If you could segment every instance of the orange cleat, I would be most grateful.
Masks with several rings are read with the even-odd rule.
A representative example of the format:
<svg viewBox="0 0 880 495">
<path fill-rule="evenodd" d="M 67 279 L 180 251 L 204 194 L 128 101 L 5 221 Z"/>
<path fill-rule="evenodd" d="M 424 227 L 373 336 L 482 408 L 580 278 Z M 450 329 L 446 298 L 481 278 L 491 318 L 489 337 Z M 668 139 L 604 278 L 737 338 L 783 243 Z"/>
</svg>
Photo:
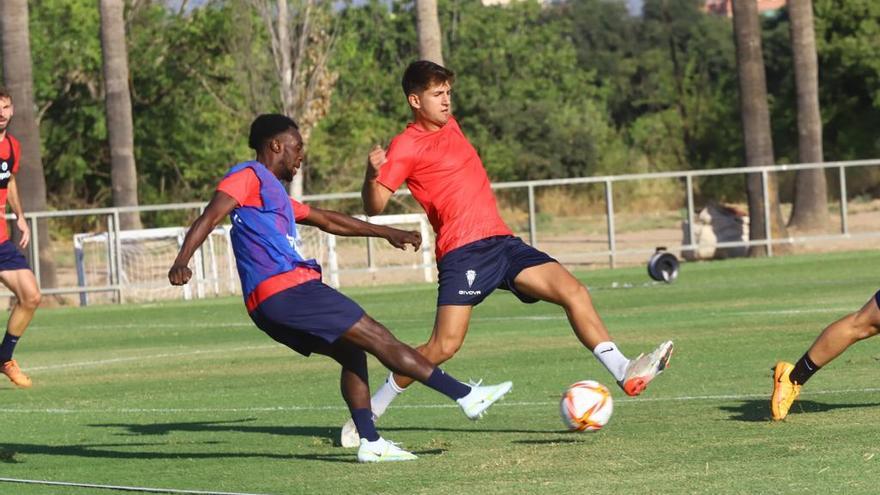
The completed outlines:
<svg viewBox="0 0 880 495">
<path fill-rule="evenodd" d="M 637 358 L 631 361 L 627 367 L 624 379 L 617 383 L 628 396 L 636 396 L 642 393 L 647 387 L 648 383 L 667 368 L 673 352 L 674 348 L 672 341 L 668 341 L 661 344 L 653 351 L 646 355 L 641 355 Z"/>
<path fill-rule="evenodd" d="M 13 359 L 2 364 L 0 371 L 4 374 L 17 386 L 21 388 L 27 388 L 31 387 L 32 383 L 31 379 L 21 371 L 16 361 Z"/>
<path fill-rule="evenodd" d="M 774 368 L 774 382 L 773 391 L 771 399 L 771 409 L 772 419 L 775 421 L 783 420 L 787 415 L 791 406 L 800 393 L 801 385 L 794 383 L 790 380 L 790 373 L 794 369 L 794 365 L 790 363 L 779 361 Z"/>
</svg>

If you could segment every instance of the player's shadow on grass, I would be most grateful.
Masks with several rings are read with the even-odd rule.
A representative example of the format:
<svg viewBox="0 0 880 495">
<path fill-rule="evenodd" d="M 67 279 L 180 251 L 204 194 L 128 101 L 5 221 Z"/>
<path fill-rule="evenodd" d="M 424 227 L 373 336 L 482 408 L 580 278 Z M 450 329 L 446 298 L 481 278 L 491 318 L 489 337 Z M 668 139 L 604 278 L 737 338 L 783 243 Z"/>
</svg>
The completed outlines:
<svg viewBox="0 0 880 495">
<path fill-rule="evenodd" d="M 735 406 L 720 406 L 720 410 L 733 413 L 729 419 L 737 421 L 752 422 L 761 422 L 771 420 L 769 399 L 761 400 L 746 400 Z M 789 415 L 794 415 L 806 413 L 819 413 L 839 409 L 873 407 L 879 407 L 880 403 L 826 403 L 809 400 L 796 400 L 790 410 Z"/>
<path fill-rule="evenodd" d="M 528 445 L 545 445 L 568 444 L 580 443 L 584 440 L 570 436 L 565 438 L 538 439 L 534 439 L 514 440 L 512 443 Z"/>
<path fill-rule="evenodd" d="M 295 454 L 291 455 L 292 458 L 304 460 L 314 460 L 328 462 L 352 463 L 357 464 L 356 451 L 352 449 L 344 452 L 329 454 Z M 419 457 L 425 457 L 443 454 L 447 449 L 427 449 L 425 450 L 412 450 L 411 452 Z"/>
<path fill-rule="evenodd" d="M 154 435 L 158 436 L 167 435 L 173 432 L 228 432 L 257 433 L 284 436 L 299 436 L 323 438 L 331 440 L 337 437 L 339 428 L 308 426 L 274 426 L 254 425 L 246 424 L 257 420 L 254 417 L 235 420 L 223 421 L 205 421 L 141 424 L 121 423 L 111 423 L 93 424 L 87 425 L 92 427 L 115 428 L 123 428 L 127 433 L 118 433 L 118 435 Z"/>
<path fill-rule="evenodd" d="M 149 436 L 153 435 L 158 436 L 167 435 L 173 432 L 228 432 L 255 433 L 284 436 L 299 436 L 319 438 L 324 438 L 330 443 L 337 445 L 339 436 L 339 427 L 301 426 L 271 426 L 246 424 L 257 420 L 254 417 L 235 420 L 223 421 L 205 421 L 145 424 L 115 423 L 90 424 L 91 427 L 112 428 L 120 428 L 125 431 L 117 435 Z M 465 433 L 469 432 L 492 433 L 523 433 L 527 434 L 542 433 L 557 433 L 558 430 L 485 428 L 464 427 L 460 428 L 442 428 L 426 426 L 411 427 L 407 426 L 395 427 L 381 427 L 382 432 L 409 431 L 442 432 Z"/>
<path fill-rule="evenodd" d="M 540 433 L 547 434 L 558 433 L 559 430 L 526 429 L 496 428 L 480 428 L 468 427 L 456 428 L 442 427 L 420 426 L 400 426 L 396 427 L 379 425 L 380 431 L 401 431 L 416 432 L 420 431 L 429 432 L 438 432 L 467 433 L 471 432 L 478 433 L 510 433 L 529 434 Z"/>
</svg>

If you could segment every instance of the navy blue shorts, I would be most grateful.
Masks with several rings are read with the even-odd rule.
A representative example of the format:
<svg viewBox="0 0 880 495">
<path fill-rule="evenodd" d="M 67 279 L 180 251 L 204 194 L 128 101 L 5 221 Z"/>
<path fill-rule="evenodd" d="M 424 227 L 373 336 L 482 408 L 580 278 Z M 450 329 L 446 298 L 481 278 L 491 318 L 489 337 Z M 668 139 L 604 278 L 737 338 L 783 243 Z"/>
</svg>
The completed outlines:
<svg viewBox="0 0 880 495">
<path fill-rule="evenodd" d="M 515 289 L 514 280 L 521 271 L 530 267 L 556 261 L 555 259 L 525 243 L 519 237 L 507 236 L 494 236 L 467 244 L 449 252 L 439 261 L 439 288 L 437 305 L 477 305 L 497 288 L 509 290 L 523 302 L 533 303 L 538 300 L 520 293 Z"/>
<path fill-rule="evenodd" d="M 271 296 L 259 304 L 249 315 L 256 325 L 273 339 L 307 357 L 317 348 L 334 342 L 362 318 L 365 312 L 357 303 L 329 286 L 317 280 L 313 280 L 284 290 Z"/>
<path fill-rule="evenodd" d="M 0 243 L 0 271 L 26 269 L 30 269 L 28 262 L 24 256 L 13 243 L 10 239 Z"/>
</svg>

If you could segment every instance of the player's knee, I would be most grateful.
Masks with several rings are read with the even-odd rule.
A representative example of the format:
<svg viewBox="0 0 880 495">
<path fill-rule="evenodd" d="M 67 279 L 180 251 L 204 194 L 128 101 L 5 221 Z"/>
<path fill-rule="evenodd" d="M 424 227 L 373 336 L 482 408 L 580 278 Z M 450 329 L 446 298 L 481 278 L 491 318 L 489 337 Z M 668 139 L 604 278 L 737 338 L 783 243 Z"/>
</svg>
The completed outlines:
<svg viewBox="0 0 880 495">
<path fill-rule="evenodd" d="M 590 302 L 590 297 L 589 292 L 585 286 L 579 282 L 575 281 L 559 288 L 560 292 L 560 298 L 564 307 L 574 307 L 585 302 Z"/>
<path fill-rule="evenodd" d="M 23 295 L 19 302 L 22 307 L 29 310 L 35 310 L 40 304 L 42 299 L 42 295 L 39 291 L 36 291 Z"/>
<path fill-rule="evenodd" d="M 880 321 L 878 321 L 874 318 L 872 313 L 864 311 L 860 311 L 852 315 L 851 331 L 855 340 L 862 340 L 877 335 L 880 331 Z"/>
<path fill-rule="evenodd" d="M 442 338 L 440 339 L 432 339 L 428 346 L 429 352 L 429 356 L 435 363 L 441 363 L 453 357 L 457 353 L 463 343 L 460 339 L 452 338 Z"/>
<path fill-rule="evenodd" d="M 880 333 L 880 328 L 875 324 L 868 322 L 863 323 L 855 326 L 855 337 L 857 340 L 861 340 L 869 338 L 874 336 Z"/>
</svg>

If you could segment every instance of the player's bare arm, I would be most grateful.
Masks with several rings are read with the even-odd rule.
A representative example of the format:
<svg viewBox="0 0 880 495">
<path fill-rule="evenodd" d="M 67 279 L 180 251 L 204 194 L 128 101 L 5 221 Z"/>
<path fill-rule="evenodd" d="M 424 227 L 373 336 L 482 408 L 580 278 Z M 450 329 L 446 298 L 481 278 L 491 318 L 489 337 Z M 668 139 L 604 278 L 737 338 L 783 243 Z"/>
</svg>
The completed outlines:
<svg viewBox="0 0 880 495">
<path fill-rule="evenodd" d="M 21 237 L 19 241 L 19 245 L 22 249 L 26 248 L 29 243 L 30 235 L 29 227 L 24 215 L 23 209 L 21 205 L 14 174 L 12 175 L 9 180 L 7 187 L 7 197 L 10 207 L 17 217 L 16 221 L 16 225 L 21 233 Z"/>
<path fill-rule="evenodd" d="M 377 181 L 380 169 L 387 161 L 385 150 L 381 146 L 377 145 L 370 151 L 362 192 L 362 198 L 365 213 L 371 216 L 380 214 L 385 208 L 394 191 L 389 189 Z"/>
<path fill-rule="evenodd" d="M 212 231 L 238 204 L 236 200 L 229 195 L 218 190 L 203 212 L 193 223 L 187 233 L 181 248 L 168 274 L 169 280 L 172 285 L 184 285 L 190 280 L 192 273 L 187 265 L 194 253 Z"/>
<path fill-rule="evenodd" d="M 399 249 L 406 249 L 407 244 L 418 250 L 421 244 L 421 234 L 416 231 L 406 231 L 386 226 L 371 224 L 338 212 L 312 207 L 308 216 L 300 221 L 300 223 L 316 227 L 326 232 L 343 236 L 359 236 L 384 238 L 393 246 Z"/>
</svg>

